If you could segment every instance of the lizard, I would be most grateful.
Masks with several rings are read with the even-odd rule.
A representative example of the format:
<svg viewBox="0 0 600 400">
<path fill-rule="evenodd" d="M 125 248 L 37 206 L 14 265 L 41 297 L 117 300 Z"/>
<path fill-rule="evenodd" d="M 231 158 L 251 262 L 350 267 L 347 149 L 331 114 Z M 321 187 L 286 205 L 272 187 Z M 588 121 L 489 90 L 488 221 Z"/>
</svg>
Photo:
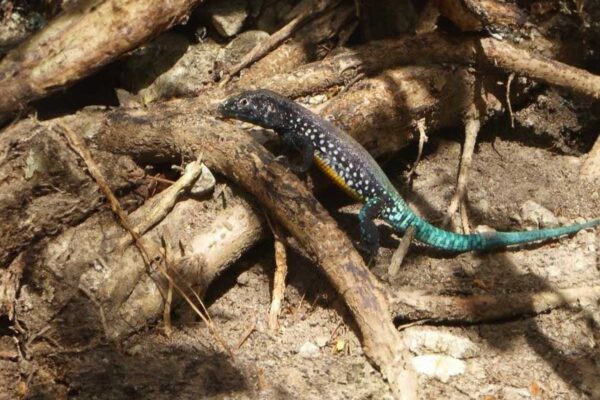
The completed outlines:
<svg viewBox="0 0 600 400">
<path fill-rule="evenodd" d="M 358 215 L 361 240 L 371 255 L 379 248 L 379 233 L 373 219 L 380 218 L 402 234 L 412 225 L 415 230 L 415 239 L 437 249 L 453 252 L 463 252 L 489 249 L 552 239 L 600 225 L 600 219 L 559 227 L 528 231 L 502 232 L 497 231 L 467 234 L 456 233 L 438 228 L 420 217 L 411 209 L 373 158 L 356 140 L 339 128 L 292 100 L 269 90 L 262 89 L 242 92 L 226 99 L 219 104 L 218 111 L 223 117 L 249 122 L 274 131 L 281 137 L 286 148 L 299 150 L 301 157 L 300 165 L 289 165 L 294 172 L 306 172 L 313 162 L 339 186 L 353 198 L 363 203 Z"/>
</svg>

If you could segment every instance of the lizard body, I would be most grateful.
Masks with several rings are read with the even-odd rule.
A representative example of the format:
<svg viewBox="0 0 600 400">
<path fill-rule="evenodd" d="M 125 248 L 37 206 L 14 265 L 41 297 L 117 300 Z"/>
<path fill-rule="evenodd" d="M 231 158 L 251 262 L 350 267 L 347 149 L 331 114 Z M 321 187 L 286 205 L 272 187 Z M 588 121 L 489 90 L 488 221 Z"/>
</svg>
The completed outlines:
<svg viewBox="0 0 600 400">
<path fill-rule="evenodd" d="M 219 111 L 223 116 L 234 118 L 259 125 L 274 130 L 281 135 L 286 146 L 295 148 L 301 152 L 302 156 L 301 170 L 307 170 L 312 161 L 336 183 L 354 198 L 364 203 L 359 215 L 360 228 L 362 239 L 372 251 L 377 249 L 379 242 L 379 234 L 373 220 L 379 216 L 399 232 L 404 233 L 408 227 L 414 226 L 416 239 L 435 248 L 457 252 L 480 250 L 550 239 L 574 233 L 580 230 L 600 225 L 600 219 L 561 227 L 528 231 L 506 232 L 491 232 L 471 234 L 460 234 L 443 230 L 432 225 L 415 214 L 396 190 L 378 164 L 362 146 L 346 133 L 295 102 L 268 90 L 257 90 L 244 92 L 236 96 L 231 97 L 220 104 Z"/>
</svg>

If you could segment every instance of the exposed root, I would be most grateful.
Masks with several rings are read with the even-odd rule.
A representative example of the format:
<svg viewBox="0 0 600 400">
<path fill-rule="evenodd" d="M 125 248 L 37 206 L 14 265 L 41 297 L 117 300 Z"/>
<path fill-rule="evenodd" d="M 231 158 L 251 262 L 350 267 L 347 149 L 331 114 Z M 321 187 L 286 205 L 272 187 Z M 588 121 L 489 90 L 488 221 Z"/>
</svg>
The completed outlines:
<svg viewBox="0 0 600 400">
<path fill-rule="evenodd" d="M 465 138 L 457 182 L 457 186 L 453 197 L 447 210 L 447 214 L 444 221 L 444 225 L 446 225 L 460 206 L 460 213 L 462 229 L 465 234 L 470 233 L 470 228 L 468 220 L 466 196 L 467 196 L 467 188 L 474 150 L 478 133 L 481 125 L 479 113 L 476 105 L 473 103 L 467 112 L 465 124 Z"/>
<path fill-rule="evenodd" d="M 209 318 L 201 299 L 197 299 L 204 312 L 201 312 L 189 296 L 180 287 L 174 280 L 164 266 L 159 262 L 153 263 L 154 259 L 141 241 L 139 235 L 133 228 L 128 221 L 126 216 L 117 199 L 102 174 L 98 166 L 93 159 L 91 154 L 82 139 L 67 126 L 61 123 L 60 125 L 70 144 L 85 162 L 88 170 L 108 199 L 112 210 L 118 217 L 122 226 L 127 230 L 133 239 L 133 242 L 144 259 L 145 264 L 149 267 L 153 265 L 157 267 L 168 281 L 179 293 L 196 313 L 205 323 L 208 327 L 211 333 L 232 358 L 234 357 L 233 353 L 218 332 L 213 322 Z M 197 166 L 199 171 L 201 166 Z M 105 330 L 106 325 L 104 320 Z"/>
<path fill-rule="evenodd" d="M 600 77 L 589 72 L 557 61 L 512 45 L 507 42 L 494 39 L 487 38 L 480 40 L 480 46 L 488 61 L 498 68 L 521 75 L 569 90 L 575 93 L 596 99 L 600 99 Z"/>
<path fill-rule="evenodd" d="M 596 180 L 600 180 L 600 134 L 595 142 L 591 150 L 586 157 L 581 168 L 580 173 L 581 178 L 586 179 L 592 181 Z"/>
<path fill-rule="evenodd" d="M 404 319 L 429 319 L 439 321 L 473 323 L 487 322 L 522 316 L 540 314 L 564 306 L 579 306 L 587 304 L 595 304 L 600 298 L 600 286 L 583 286 L 545 291 L 534 293 L 525 292 L 504 294 L 493 294 L 462 296 L 439 295 L 417 290 L 396 290 L 390 291 L 390 299 L 395 315 Z"/>
</svg>

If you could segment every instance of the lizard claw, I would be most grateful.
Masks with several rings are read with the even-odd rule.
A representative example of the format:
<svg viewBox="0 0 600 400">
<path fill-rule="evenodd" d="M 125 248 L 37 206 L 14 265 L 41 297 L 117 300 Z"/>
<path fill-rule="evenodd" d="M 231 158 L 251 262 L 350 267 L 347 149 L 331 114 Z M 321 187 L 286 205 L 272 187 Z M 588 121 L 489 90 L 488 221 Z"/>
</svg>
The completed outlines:
<svg viewBox="0 0 600 400">
<path fill-rule="evenodd" d="M 279 162 L 282 164 L 291 171 L 297 174 L 302 174 L 306 172 L 309 168 L 310 166 L 306 167 L 300 164 L 301 165 L 293 163 L 292 163 L 286 155 L 280 155 L 276 157 L 275 156 L 275 161 Z"/>
</svg>

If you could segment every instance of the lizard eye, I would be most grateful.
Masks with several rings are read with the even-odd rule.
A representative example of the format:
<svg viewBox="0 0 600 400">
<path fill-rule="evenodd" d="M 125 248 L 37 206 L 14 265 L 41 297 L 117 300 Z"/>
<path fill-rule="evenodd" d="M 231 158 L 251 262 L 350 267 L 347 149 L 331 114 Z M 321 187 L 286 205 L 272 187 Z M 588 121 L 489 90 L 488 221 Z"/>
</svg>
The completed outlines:
<svg viewBox="0 0 600 400">
<path fill-rule="evenodd" d="M 243 107 L 247 107 L 249 104 L 249 103 L 248 99 L 244 98 L 243 97 L 240 101 L 240 105 Z"/>
</svg>

